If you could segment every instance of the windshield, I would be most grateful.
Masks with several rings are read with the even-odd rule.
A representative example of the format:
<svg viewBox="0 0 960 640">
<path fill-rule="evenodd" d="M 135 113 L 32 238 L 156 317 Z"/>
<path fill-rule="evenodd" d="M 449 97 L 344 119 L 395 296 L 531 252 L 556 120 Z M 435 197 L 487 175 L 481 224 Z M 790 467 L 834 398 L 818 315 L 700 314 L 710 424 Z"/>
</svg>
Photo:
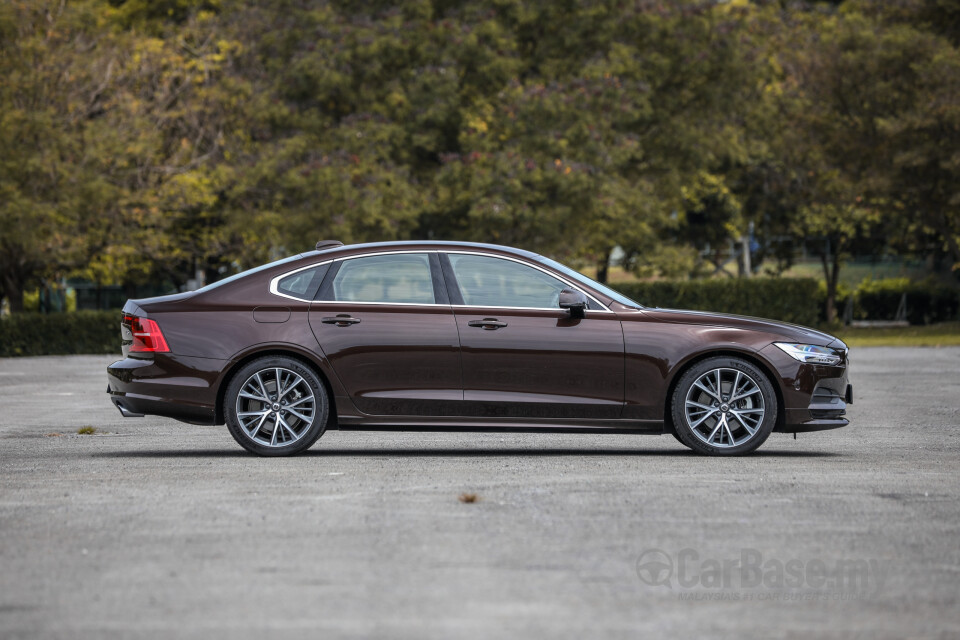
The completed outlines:
<svg viewBox="0 0 960 640">
<path fill-rule="evenodd" d="M 595 281 L 572 269 L 554 260 L 543 256 L 539 256 L 540 261 L 548 265 L 580 283 L 601 293 L 617 302 L 626 306 L 638 308 L 643 306 L 620 293 L 602 284 Z"/>
</svg>

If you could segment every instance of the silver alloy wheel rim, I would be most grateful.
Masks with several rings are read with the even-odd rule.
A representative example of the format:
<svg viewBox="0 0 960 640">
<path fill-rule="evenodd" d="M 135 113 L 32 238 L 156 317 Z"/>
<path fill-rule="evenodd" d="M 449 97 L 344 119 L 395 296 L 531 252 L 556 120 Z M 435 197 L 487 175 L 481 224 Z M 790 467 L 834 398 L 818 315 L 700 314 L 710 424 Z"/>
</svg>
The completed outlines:
<svg viewBox="0 0 960 640">
<path fill-rule="evenodd" d="M 749 375 L 739 370 L 730 368 L 716 368 L 703 374 L 695 380 L 686 394 L 684 412 L 688 427 L 699 440 L 712 447 L 727 448 L 741 445 L 753 438 L 763 422 L 765 411 L 763 394 L 757 382 Z"/>
<path fill-rule="evenodd" d="M 263 446 L 272 447 L 286 446 L 302 438 L 309 430 L 316 416 L 316 399 L 307 381 L 297 373 L 281 367 L 273 367 L 261 370 L 250 376 L 241 387 L 236 403 L 236 413 L 242 430 L 251 440 Z"/>
</svg>

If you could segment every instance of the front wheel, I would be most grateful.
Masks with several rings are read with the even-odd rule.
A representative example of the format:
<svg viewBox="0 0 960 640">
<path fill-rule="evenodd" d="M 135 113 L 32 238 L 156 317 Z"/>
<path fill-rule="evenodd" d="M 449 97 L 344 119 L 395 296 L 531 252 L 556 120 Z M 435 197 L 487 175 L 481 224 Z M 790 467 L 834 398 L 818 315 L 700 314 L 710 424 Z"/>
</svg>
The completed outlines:
<svg viewBox="0 0 960 640">
<path fill-rule="evenodd" d="M 224 398 L 224 413 L 229 431 L 236 441 L 247 450 L 263 456 L 280 456 L 296 454 L 311 447 L 325 430 L 329 409 L 328 396 L 324 386 L 314 371 L 298 360 L 281 356 L 269 356 L 252 361 L 239 370 L 229 383 Z"/>
<path fill-rule="evenodd" d="M 737 455 L 752 452 L 765 441 L 774 428 L 777 417 L 777 398 L 773 387 L 767 376 L 749 361 L 733 357 L 713 357 L 696 364 L 683 374 L 676 386 L 671 399 L 672 418 L 678 440 L 696 452 L 712 455 Z"/>
</svg>

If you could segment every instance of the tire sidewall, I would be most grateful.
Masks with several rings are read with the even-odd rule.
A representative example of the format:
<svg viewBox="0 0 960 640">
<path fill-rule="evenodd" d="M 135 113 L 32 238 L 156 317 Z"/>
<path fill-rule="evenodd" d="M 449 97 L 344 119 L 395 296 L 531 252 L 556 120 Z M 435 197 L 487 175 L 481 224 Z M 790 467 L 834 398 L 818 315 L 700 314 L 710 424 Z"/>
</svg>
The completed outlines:
<svg viewBox="0 0 960 640">
<path fill-rule="evenodd" d="M 284 456 L 296 454 L 310 448 L 325 431 L 329 412 L 329 400 L 325 387 L 315 372 L 308 366 L 299 360 L 283 356 L 266 356 L 252 361 L 245 365 L 235 373 L 228 384 L 224 397 L 223 413 L 228 429 L 235 440 L 248 451 L 263 456 Z M 237 416 L 236 403 L 241 387 L 250 376 L 259 371 L 277 367 L 287 369 L 300 375 L 307 383 L 317 400 L 316 418 L 308 431 L 298 440 L 285 446 L 275 447 L 264 446 L 252 440 L 244 431 Z"/>
<path fill-rule="evenodd" d="M 675 387 L 671 400 L 671 415 L 677 439 L 696 452 L 718 456 L 735 456 L 752 452 L 765 442 L 776 425 L 778 412 L 777 396 L 773 384 L 767 375 L 755 365 L 743 359 L 734 357 L 715 356 L 696 363 L 683 374 Z M 685 399 L 690 388 L 697 379 L 708 371 L 716 368 L 728 368 L 738 370 L 750 376 L 761 389 L 765 410 L 763 422 L 757 432 L 750 440 L 735 447 L 717 447 L 706 444 L 693 433 L 687 422 L 684 410 Z"/>
</svg>

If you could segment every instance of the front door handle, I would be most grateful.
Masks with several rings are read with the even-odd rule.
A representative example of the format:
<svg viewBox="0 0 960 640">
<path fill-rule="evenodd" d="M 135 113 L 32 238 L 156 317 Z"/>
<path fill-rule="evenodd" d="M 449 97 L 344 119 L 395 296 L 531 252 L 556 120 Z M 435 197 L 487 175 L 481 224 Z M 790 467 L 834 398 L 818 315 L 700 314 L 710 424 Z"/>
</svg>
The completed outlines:
<svg viewBox="0 0 960 640">
<path fill-rule="evenodd" d="M 482 328 L 486 330 L 495 330 L 502 327 L 506 327 L 507 323 L 494 318 L 485 318 L 481 320 L 472 320 L 468 322 L 468 326 Z"/>
<path fill-rule="evenodd" d="M 341 314 L 334 317 L 322 317 L 321 322 L 325 324 L 333 324 L 339 327 L 346 327 L 354 324 L 361 323 L 360 319 L 352 317 L 348 314 Z"/>
</svg>

